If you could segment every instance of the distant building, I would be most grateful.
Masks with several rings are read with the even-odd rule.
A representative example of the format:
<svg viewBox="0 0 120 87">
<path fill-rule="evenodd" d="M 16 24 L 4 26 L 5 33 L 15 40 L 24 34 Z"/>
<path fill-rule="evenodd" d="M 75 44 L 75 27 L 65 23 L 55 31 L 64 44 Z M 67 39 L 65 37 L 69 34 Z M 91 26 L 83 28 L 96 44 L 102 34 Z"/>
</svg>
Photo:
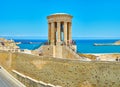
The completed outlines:
<svg viewBox="0 0 120 87">
<path fill-rule="evenodd" d="M 15 52 L 20 52 L 20 49 L 19 48 L 13 40 L 7 40 L 3 38 L 0 38 L 0 50 L 8 51 Z"/>
</svg>

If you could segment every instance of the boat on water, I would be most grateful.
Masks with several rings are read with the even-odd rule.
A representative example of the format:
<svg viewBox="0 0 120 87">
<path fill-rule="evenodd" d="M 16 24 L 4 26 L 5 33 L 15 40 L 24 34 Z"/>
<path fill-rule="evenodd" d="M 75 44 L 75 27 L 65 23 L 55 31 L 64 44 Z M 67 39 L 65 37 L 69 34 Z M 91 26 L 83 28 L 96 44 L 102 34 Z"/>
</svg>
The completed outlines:
<svg viewBox="0 0 120 87">
<path fill-rule="evenodd" d="M 17 45 L 21 44 L 21 42 L 16 42 Z"/>
<path fill-rule="evenodd" d="M 29 42 L 29 44 L 41 44 L 43 42 Z"/>
<path fill-rule="evenodd" d="M 33 44 L 33 42 L 29 42 L 29 44 Z"/>
</svg>

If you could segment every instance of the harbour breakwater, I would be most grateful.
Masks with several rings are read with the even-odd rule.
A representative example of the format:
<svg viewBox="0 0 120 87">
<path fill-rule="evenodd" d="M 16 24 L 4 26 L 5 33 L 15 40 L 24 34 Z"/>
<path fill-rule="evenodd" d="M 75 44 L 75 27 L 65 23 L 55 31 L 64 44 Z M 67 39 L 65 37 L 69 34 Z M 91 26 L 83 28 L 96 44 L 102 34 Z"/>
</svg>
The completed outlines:
<svg viewBox="0 0 120 87">
<path fill-rule="evenodd" d="M 120 44 L 110 43 L 94 43 L 94 46 L 120 46 Z"/>
<path fill-rule="evenodd" d="M 113 43 L 94 43 L 94 46 L 120 46 L 120 40 L 117 41 Z"/>
</svg>

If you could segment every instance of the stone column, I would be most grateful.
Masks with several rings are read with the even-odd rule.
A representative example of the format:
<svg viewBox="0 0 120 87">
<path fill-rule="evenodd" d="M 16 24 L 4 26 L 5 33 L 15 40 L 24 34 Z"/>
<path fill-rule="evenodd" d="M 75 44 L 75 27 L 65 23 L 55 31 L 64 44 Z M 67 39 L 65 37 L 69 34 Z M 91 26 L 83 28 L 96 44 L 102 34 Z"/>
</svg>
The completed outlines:
<svg viewBox="0 0 120 87">
<path fill-rule="evenodd" d="M 69 44 L 72 40 L 72 25 L 70 21 L 69 26 Z"/>
<path fill-rule="evenodd" d="M 64 41 L 67 46 L 67 22 L 64 22 Z"/>
<path fill-rule="evenodd" d="M 57 39 L 57 45 L 60 45 L 61 39 L 61 33 L 60 26 L 60 22 L 57 22 L 57 36 L 58 34 Z"/>
<path fill-rule="evenodd" d="M 54 22 L 52 22 L 51 25 L 51 45 L 54 45 L 55 43 L 55 31 Z"/>
<path fill-rule="evenodd" d="M 48 41 L 50 45 L 51 39 L 51 23 L 48 23 Z"/>
</svg>

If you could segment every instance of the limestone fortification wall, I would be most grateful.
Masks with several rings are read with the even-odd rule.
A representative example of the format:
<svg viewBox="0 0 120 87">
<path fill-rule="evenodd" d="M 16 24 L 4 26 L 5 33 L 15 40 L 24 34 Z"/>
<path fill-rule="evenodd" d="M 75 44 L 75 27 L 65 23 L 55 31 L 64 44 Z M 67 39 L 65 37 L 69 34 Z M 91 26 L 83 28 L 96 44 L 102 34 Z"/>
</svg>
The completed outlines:
<svg viewBox="0 0 120 87">
<path fill-rule="evenodd" d="M 57 86 L 47 83 L 33 79 L 28 76 L 26 76 L 20 73 L 15 70 L 12 70 L 14 77 L 24 84 L 28 87 L 63 87 L 61 86 Z"/>
</svg>

